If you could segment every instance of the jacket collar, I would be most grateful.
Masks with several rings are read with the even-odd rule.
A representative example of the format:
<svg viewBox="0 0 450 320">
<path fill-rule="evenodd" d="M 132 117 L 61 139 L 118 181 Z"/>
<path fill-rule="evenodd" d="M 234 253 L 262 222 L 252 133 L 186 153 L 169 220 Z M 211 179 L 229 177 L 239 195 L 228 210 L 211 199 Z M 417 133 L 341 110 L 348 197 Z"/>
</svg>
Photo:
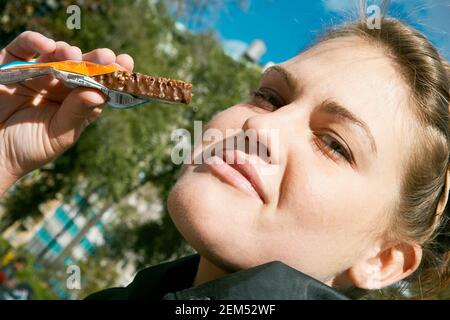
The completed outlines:
<svg viewBox="0 0 450 320">
<path fill-rule="evenodd" d="M 138 273 L 134 281 L 128 286 L 129 298 L 136 299 L 149 299 L 183 300 L 196 299 L 271 300 L 347 300 L 348 298 L 326 285 L 278 261 L 267 263 L 250 269 L 239 271 L 195 287 L 190 287 L 194 279 L 200 259 L 199 255 L 193 255 L 175 261 L 148 268 Z"/>
</svg>

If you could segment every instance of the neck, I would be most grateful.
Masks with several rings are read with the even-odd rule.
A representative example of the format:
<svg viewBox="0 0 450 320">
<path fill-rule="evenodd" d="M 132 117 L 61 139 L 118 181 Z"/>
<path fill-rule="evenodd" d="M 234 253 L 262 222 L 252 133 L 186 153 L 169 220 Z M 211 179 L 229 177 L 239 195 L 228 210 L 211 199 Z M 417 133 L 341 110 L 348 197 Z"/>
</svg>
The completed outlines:
<svg viewBox="0 0 450 320">
<path fill-rule="evenodd" d="M 193 284 L 194 287 L 213 280 L 217 279 L 226 275 L 227 273 L 222 269 L 218 267 L 214 264 L 202 256 L 200 259 L 199 267 L 198 268 Z"/>
</svg>

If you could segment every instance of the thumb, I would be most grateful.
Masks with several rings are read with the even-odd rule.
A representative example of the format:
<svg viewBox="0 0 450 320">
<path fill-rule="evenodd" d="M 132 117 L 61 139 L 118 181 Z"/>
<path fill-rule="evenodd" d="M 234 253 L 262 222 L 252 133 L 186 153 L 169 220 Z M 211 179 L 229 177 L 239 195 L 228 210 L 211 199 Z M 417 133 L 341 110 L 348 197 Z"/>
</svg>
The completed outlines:
<svg viewBox="0 0 450 320">
<path fill-rule="evenodd" d="M 94 89 L 82 88 L 76 88 L 65 98 L 62 104 L 56 113 L 54 118 L 55 122 L 55 134 L 60 142 L 65 142 L 64 145 L 69 145 L 76 141 L 86 125 L 92 121 L 94 117 L 91 115 L 97 114 L 106 101 L 106 96 L 99 91 Z"/>
</svg>

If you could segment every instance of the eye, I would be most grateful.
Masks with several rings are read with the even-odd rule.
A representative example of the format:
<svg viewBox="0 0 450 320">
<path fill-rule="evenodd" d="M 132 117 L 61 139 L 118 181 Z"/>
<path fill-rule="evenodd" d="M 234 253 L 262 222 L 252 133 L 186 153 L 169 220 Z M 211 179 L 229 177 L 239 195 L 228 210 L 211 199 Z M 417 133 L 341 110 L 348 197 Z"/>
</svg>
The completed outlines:
<svg viewBox="0 0 450 320">
<path fill-rule="evenodd" d="M 316 134 L 316 137 L 314 137 L 314 142 L 317 148 L 322 152 L 328 157 L 335 161 L 341 160 L 345 160 L 351 164 L 354 162 L 353 157 L 350 151 L 344 146 L 345 144 L 340 142 L 339 140 L 333 137 L 329 134 Z"/>
<path fill-rule="evenodd" d="M 267 109 L 270 110 L 278 109 L 282 107 L 286 104 L 282 98 L 273 90 L 269 88 L 263 87 L 255 91 L 252 95 L 253 102 L 257 105 Z"/>
</svg>

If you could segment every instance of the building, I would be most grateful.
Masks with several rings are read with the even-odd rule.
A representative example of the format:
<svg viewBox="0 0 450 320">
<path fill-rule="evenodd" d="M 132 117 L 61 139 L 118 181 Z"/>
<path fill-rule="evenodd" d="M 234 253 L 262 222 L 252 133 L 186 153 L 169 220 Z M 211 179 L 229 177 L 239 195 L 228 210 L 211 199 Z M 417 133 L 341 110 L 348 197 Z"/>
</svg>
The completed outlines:
<svg viewBox="0 0 450 320">
<path fill-rule="evenodd" d="M 244 58 L 254 63 L 259 63 L 261 59 L 261 57 L 266 53 L 267 49 L 265 42 L 261 40 L 257 39 L 252 42 L 248 47 L 244 53 Z"/>
<path fill-rule="evenodd" d="M 79 194 L 76 194 L 69 203 L 60 203 L 57 201 L 53 201 L 44 208 L 44 216 L 42 220 L 36 224 L 29 223 L 24 223 L 25 229 L 21 228 L 16 223 L 4 232 L 3 236 L 13 247 L 24 246 L 27 251 L 36 256 L 37 260 L 47 263 L 62 262 L 69 264 L 77 260 L 84 259 L 95 253 L 96 247 L 104 244 L 104 225 L 110 216 L 108 211 L 99 218 L 97 216 L 98 210 L 89 204 L 95 201 L 94 197 L 86 198 Z M 93 219 L 98 219 L 92 227 L 86 228 Z"/>
<path fill-rule="evenodd" d="M 66 264 L 70 264 L 77 260 L 82 260 L 95 253 L 96 247 L 104 244 L 104 223 L 108 216 L 104 216 L 89 229 L 85 231 L 85 227 L 91 219 L 95 219 L 97 212 L 86 205 L 86 199 L 77 194 L 74 198 L 75 205 L 62 204 L 54 209 L 53 214 L 46 218 L 27 244 L 26 249 L 41 259 L 46 262 L 53 262 L 62 261 Z M 70 246 L 71 250 L 67 250 Z"/>
</svg>

